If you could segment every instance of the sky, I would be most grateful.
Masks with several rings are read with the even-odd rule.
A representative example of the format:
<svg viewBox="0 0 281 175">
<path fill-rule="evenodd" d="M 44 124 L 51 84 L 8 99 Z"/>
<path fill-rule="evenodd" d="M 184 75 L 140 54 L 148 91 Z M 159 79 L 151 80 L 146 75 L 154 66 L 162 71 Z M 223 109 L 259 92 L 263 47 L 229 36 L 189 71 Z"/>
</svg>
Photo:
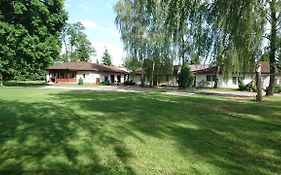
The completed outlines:
<svg viewBox="0 0 281 175">
<path fill-rule="evenodd" d="M 105 48 L 107 48 L 112 58 L 112 61 L 115 66 L 119 66 L 123 63 L 123 59 L 126 53 L 123 50 L 123 45 L 120 39 L 120 35 L 116 27 L 115 22 L 115 15 L 113 7 L 117 0 L 65 0 L 65 10 L 68 12 L 69 16 L 68 22 L 70 23 L 81 22 L 84 26 L 86 28 L 85 32 L 87 35 L 93 46 L 97 52 L 97 56 L 93 58 L 92 62 L 96 62 L 97 57 L 100 63 Z"/>
</svg>

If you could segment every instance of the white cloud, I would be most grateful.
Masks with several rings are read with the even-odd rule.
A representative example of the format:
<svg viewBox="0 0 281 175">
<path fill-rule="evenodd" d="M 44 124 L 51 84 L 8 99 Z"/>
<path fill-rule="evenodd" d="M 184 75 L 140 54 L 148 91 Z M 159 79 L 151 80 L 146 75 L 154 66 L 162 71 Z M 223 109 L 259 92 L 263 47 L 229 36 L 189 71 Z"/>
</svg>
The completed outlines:
<svg viewBox="0 0 281 175">
<path fill-rule="evenodd" d="M 91 30 L 100 28 L 98 26 L 98 25 L 94 22 L 90 20 L 82 20 L 80 21 L 85 28 Z"/>
<path fill-rule="evenodd" d="M 110 28 L 106 28 L 105 31 L 117 38 L 120 38 L 120 34 L 116 29 Z"/>
<path fill-rule="evenodd" d="M 125 56 L 126 55 L 124 51 L 123 52 L 123 47 L 121 43 L 119 44 L 115 43 L 97 42 L 93 41 L 92 44 L 94 48 L 95 48 L 97 52 L 97 56 L 93 59 L 93 62 L 96 62 L 97 57 L 98 58 L 100 63 L 101 63 L 103 54 L 106 47 L 108 49 L 110 56 L 111 54 L 113 64 L 116 66 L 121 66 L 123 64 L 123 60 L 122 60 Z"/>
</svg>

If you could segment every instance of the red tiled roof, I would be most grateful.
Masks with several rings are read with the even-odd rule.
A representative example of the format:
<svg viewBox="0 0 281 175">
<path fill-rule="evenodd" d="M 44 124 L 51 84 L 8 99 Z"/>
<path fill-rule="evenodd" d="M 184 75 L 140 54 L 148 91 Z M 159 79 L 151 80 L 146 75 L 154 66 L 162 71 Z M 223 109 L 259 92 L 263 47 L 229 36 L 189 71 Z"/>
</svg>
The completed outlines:
<svg viewBox="0 0 281 175">
<path fill-rule="evenodd" d="M 214 67 L 207 67 L 207 68 L 195 71 L 196 74 L 216 74 L 217 72 L 218 67 L 216 66 L 212 66 Z M 264 61 L 260 62 L 261 66 L 261 70 L 262 74 L 270 74 L 270 65 L 268 61 Z M 281 72 L 278 70 L 277 66 L 275 71 L 276 75 L 281 75 Z"/>
<path fill-rule="evenodd" d="M 101 64 L 98 64 L 86 62 L 64 62 L 66 63 L 57 64 L 46 69 L 49 70 L 64 70 L 81 71 L 92 71 L 103 72 L 107 72 L 120 73 L 125 74 L 128 72 L 119 69 L 113 66 L 109 66 Z"/>
<path fill-rule="evenodd" d="M 270 63 L 267 61 L 263 61 L 259 63 L 261 64 L 261 70 L 262 74 L 269 74 L 270 72 Z M 280 73 L 277 67 L 275 69 L 275 73 L 278 74 Z"/>
</svg>

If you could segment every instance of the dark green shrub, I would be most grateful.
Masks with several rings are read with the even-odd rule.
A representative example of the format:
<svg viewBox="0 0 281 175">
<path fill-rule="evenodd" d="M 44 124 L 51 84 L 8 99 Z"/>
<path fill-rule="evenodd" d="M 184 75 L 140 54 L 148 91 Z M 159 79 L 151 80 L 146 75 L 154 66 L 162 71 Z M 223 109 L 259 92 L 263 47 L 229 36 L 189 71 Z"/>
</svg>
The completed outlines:
<svg viewBox="0 0 281 175">
<path fill-rule="evenodd" d="M 239 90 L 242 91 L 251 91 L 251 88 L 255 93 L 257 90 L 257 89 L 252 80 L 250 83 L 249 83 L 245 85 L 240 79 L 238 82 Z"/>
<path fill-rule="evenodd" d="M 101 85 L 110 85 L 110 82 L 108 80 L 106 81 L 101 82 Z"/>
<path fill-rule="evenodd" d="M 78 83 L 78 85 L 83 85 L 83 80 L 80 76 Z"/>
<path fill-rule="evenodd" d="M 135 81 L 134 83 L 133 80 L 129 80 L 131 81 L 125 81 L 124 84 L 126 86 L 132 86 L 136 85 Z"/>
<path fill-rule="evenodd" d="M 182 89 L 191 88 L 193 85 L 194 76 L 192 72 L 189 67 L 189 66 L 186 65 L 182 65 L 181 68 L 181 70 L 179 74 L 178 73 L 177 81 L 180 89 Z"/>
<path fill-rule="evenodd" d="M 277 85 L 274 89 L 274 93 L 281 93 L 281 86 L 279 85 L 278 87 Z"/>
</svg>

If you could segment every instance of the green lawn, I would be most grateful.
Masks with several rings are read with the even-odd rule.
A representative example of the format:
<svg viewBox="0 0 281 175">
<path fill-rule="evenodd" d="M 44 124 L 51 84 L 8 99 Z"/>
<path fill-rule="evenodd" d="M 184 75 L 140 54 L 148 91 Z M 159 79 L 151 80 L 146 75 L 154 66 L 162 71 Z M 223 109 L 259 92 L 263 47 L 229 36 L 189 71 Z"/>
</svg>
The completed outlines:
<svg viewBox="0 0 281 175">
<path fill-rule="evenodd" d="M 247 99 L 243 100 L 239 99 L 208 96 L 171 96 L 158 93 L 143 94 L 139 93 L 123 93 L 84 91 L 75 91 L 8 87 L 0 89 L 0 174 L 153 174 L 251 174 L 255 175 L 262 174 L 281 174 L 281 97 L 268 98 L 264 103 L 257 103 Z"/>
</svg>

